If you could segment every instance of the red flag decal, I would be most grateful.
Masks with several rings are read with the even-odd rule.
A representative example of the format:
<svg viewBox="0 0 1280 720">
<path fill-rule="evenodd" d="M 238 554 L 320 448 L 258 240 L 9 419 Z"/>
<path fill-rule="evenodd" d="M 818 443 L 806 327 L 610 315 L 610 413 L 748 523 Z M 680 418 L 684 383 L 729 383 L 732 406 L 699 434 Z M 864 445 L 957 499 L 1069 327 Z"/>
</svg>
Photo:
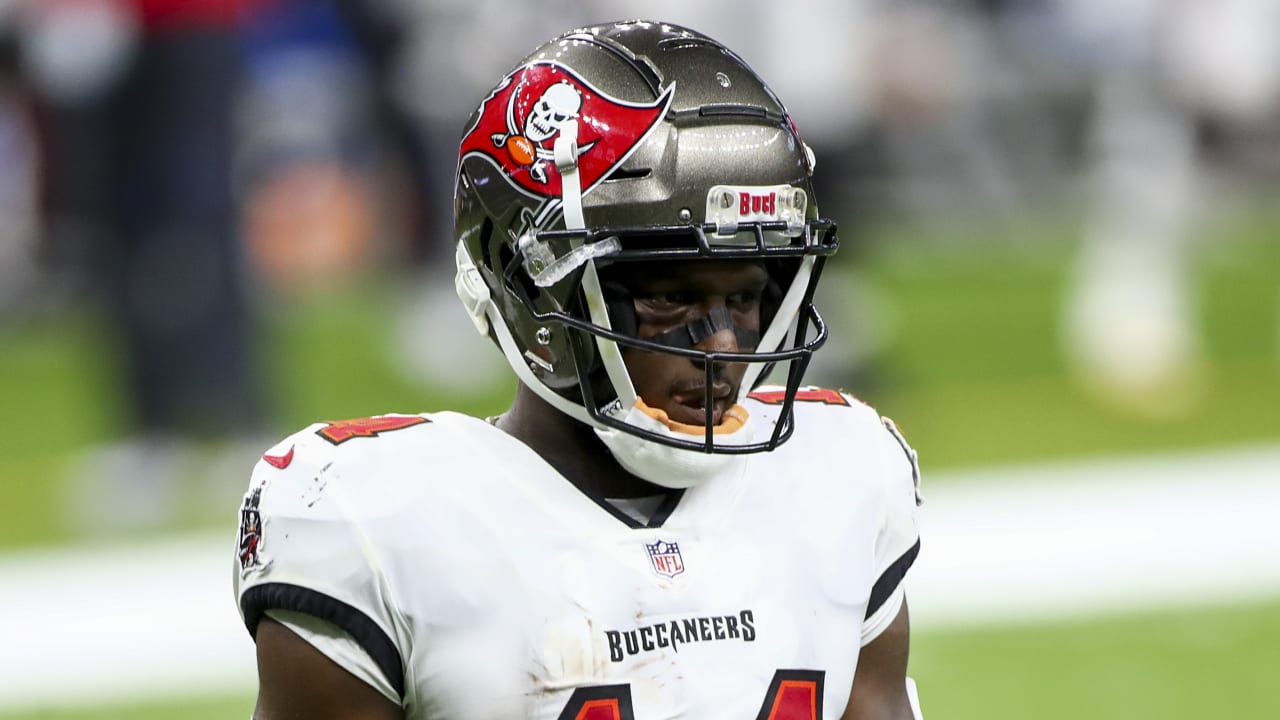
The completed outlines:
<svg viewBox="0 0 1280 720">
<path fill-rule="evenodd" d="M 654 128 L 669 106 L 674 85 L 669 86 L 653 103 L 632 103 L 613 98 L 597 90 L 564 66 L 551 62 L 539 62 L 521 67 L 506 77 L 482 104 L 477 123 L 468 130 L 460 146 L 460 162 L 470 156 L 481 156 L 499 166 L 513 184 L 529 195 L 558 198 L 562 195 L 560 175 L 554 164 L 553 149 L 560 123 L 575 117 L 578 123 L 579 171 L 583 195 L 616 169 Z"/>
</svg>

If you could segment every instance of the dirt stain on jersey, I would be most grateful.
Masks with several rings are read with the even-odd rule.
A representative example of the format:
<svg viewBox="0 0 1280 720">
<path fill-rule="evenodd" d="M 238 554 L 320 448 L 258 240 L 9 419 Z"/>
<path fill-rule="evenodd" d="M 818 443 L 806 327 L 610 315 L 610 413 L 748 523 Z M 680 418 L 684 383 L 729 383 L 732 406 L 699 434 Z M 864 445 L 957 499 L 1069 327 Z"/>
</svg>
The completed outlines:
<svg viewBox="0 0 1280 720">
<path fill-rule="evenodd" d="M 321 468 L 317 474 L 312 477 L 309 485 L 305 487 L 300 499 L 305 504 L 307 508 L 312 508 L 322 499 L 322 495 L 328 484 L 327 475 L 333 465 L 332 461 Z"/>
</svg>

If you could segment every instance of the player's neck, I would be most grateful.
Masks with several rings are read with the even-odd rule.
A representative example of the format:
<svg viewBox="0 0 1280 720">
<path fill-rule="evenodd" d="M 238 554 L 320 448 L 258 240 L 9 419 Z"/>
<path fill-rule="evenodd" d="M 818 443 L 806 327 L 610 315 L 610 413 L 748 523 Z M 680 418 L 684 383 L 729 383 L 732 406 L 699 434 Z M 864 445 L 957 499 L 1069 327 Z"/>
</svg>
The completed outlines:
<svg viewBox="0 0 1280 720">
<path fill-rule="evenodd" d="M 509 410 L 498 418 L 496 426 L 527 445 L 578 488 L 601 497 L 614 498 L 641 497 L 665 493 L 665 489 L 634 476 L 620 466 L 590 427 L 558 411 L 521 384 Z"/>
</svg>

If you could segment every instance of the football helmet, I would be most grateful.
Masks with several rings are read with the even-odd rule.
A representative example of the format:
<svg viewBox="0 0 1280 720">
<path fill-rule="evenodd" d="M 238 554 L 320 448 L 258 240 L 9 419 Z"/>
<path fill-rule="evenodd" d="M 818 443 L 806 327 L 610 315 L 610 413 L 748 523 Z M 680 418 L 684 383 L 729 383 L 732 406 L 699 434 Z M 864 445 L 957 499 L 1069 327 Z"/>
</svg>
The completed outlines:
<svg viewBox="0 0 1280 720">
<path fill-rule="evenodd" d="M 685 487 L 727 470 L 746 454 L 769 450 L 786 441 L 794 430 L 792 404 L 812 352 L 824 343 L 828 330 L 811 302 L 824 260 L 838 248 L 834 222 L 819 218 L 810 181 L 815 161 L 778 98 L 734 52 L 700 33 L 666 23 L 633 20 L 573 30 L 537 49 L 499 82 L 470 118 L 461 143 L 455 191 L 456 289 L 478 330 L 496 340 L 519 379 L 557 409 L 593 427 L 623 467 L 644 479 L 669 487 Z M 635 310 L 624 289 L 608 281 L 608 268 L 622 262 L 683 263 L 721 260 L 758 261 L 771 275 L 756 333 L 737 328 L 738 352 L 712 352 L 697 348 L 700 339 L 733 326 L 722 314 L 712 313 L 685 332 L 644 339 L 635 336 Z M 712 408 L 713 372 L 730 364 L 745 363 L 739 401 L 773 372 L 785 389 L 770 394 L 769 417 L 752 418 L 738 405 L 717 425 L 709 410 L 703 427 L 676 424 L 638 398 L 622 355 L 635 350 L 684 356 L 706 372 L 705 408 Z"/>
</svg>

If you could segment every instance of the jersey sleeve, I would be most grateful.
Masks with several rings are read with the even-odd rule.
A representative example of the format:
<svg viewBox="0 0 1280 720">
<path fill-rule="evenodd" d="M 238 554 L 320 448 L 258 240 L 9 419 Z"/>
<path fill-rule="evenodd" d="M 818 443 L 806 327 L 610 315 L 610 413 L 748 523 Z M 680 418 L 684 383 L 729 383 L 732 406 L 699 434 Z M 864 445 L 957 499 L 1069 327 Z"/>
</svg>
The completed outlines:
<svg viewBox="0 0 1280 720">
<path fill-rule="evenodd" d="M 921 499 L 919 492 L 920 476 L 916 452 L 907 443 L 898 427 L 889 418 L 881 418 L 883 425 L 878 444 L 884 480 L 881 521 L 874 548 L 875 580 L 870 595 L 860 641 L 864 646 L 879 636 L 898 614 L 905 596 L 903 581 L 920 550 L 920 537 L 917 512 Z"/>
<path fill-rule="evenodd" d="M 391 685 L 377 663 L 361 645 L 348 633 L 330 622 L 299 612 L 275 609 L 268 609 L 265 615 L 280 623 L 353 675 L 374 688 L 393 703 L 402 704 L 402 698 Z"/>
<path fill-rule="evenodd" d="M 348 637 L 363 651 L 363 655 L 342 642 L 318 642 L 323 632 L 301 632 L 303 638 L 356 676 L 366 678 L 373 671 L 382 677 L 371 685 L 378 689 L 393 688 L 398 703 L 404 700 L 403 652 L 397 639 L 404 637 L 389 584 L 381 571 L 378 556 L 346 494 L 356 470 L 343 464 L 341 454 L 316 435 L 315 426 L 292 436 L 266 452 L 254 471 L 241 507 L 233 579 L 238 606 L 248 632 L 255 636 L 260 621 L 270 611 L 277 611 L 301 631 L 325 626 L 296 622 L 298 614 L 317 619 L 341 632 L 327 634 Z"/>
</svg>

